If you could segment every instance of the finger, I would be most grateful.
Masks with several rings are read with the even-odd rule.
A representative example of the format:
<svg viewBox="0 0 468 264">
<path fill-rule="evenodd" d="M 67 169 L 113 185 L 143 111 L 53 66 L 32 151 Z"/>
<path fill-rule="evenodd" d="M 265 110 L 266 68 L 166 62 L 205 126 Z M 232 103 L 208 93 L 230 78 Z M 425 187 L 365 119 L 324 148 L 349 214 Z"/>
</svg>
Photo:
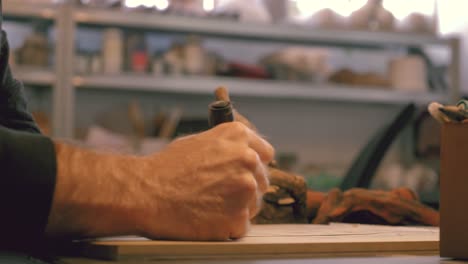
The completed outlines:
<svg viewBox="0 0 468 264">
<path fill-rule="evenodd" d="M 247 199 L 245 204 L 249 210 L 249 219 L 254 218 L 259 212 L 261 208 L 262 199 L 263 193 L 265 193 L 268 187 L 268 180 L 266 175 L 262 170 L 263 164 L 257 162 L 257 170 L 250 174 L 245 176 L 249 178 L 250 184 L 247 184 L 255 189 L 249 188 L 248 187 L 249 191 L 244 194 L 245 199 Z M 259 160 L 258 155 L 255 155 Z"/>
<path fill-rule="evenodd" d="M 249 214 L 250 214 L 248 210 L 243 210 L 237 217 L 236 216 L 232 222 L 231 220 L 231 230 L 232 230 L 229 235 L 230 240 L 231 239 L 238 239 L 243 237 L 246 235 L 250 228 L 250 219 Z"/>
<path fill-rule="evenodd" d="M 229 195 L 225 201 L 229 212 L 236 214 L 240 211 L 249 208 L 252 202 L 257 195 L 258 191 L 258 185 L 251 172 L 244 172 L 236 176 L 237 180 L 234 181 L 232 186 L 229 191 Z"/>
<path fill-rule="evenodd" d="M 260 159 L 263 163 L 267 164 L 273 160 L 274 156 L 274 147 L 252 130 L 240 122 L 235 121 L 233 122 L 223 123 L 218 125 L 206 133 L 220 133 L 215 136 L 223 135 L 227 139 L 235 141 L 239 143 L 246 142 L 248 146 L 254 150 L 259 155 Z"/>
<path fill-rule="evenodd" d="M 247 218 L 250 219 L 256 216 L 259 212 L 261 208 L 262 200 L 262 194 L 259 189 L 257 181 L 254 179 L 253 175 L 249 173 L 244 175 L 245 179 L 238 187 L 240 187 L 239 192 L 234 193 L 234 199 L 227 200 L 227 213 L 232 215 L 232 217 L 236 217 L 239 213 L 237 212 L 242 212 L 246 211 L 248 213 Z M 240 185 L 244 185 L 243 187 Z"/>
<path fill-rule="evenodd" d="M 260 212 L 262 204 L 262 196 L 258 191 L 257 194 L 254 198 L 253 196 L 249 204 L 249 219 L 252 219 Z"/>
<path fill-rule="evenodd" d="M 248 128 L 246 128 L 247 129 L 248 143 L 249 147 L 250 147 L 257 152 L 259 156 L 261 161 L 265 164 L 269 163 L 273 160 L 275 152 L 273 146 L 260 136 L 252 130 Z"/>
<path fill-rule="evenodd" d="M 259 155 L 256 155 L 257 161 L 257 165 L 254 172 L 254 176 L 256 181 L 257 181 L 258 189 L 259 190 L 261 195 L 262 195 L 267 191 L 269 184 L 269 172 L 266 166 L 263 164 L 261 162 Z"/>
</svg>

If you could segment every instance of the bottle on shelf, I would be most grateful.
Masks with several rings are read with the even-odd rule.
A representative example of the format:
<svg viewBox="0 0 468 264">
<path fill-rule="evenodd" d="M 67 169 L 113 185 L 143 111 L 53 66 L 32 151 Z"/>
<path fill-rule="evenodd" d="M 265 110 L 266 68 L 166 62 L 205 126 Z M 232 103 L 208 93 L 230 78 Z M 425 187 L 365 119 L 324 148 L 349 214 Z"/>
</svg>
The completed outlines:
<svg viewBox="0 0 468 264">
<path fill-rule="evenodd" d="M 103 63 L 103 70 L 104 74 L 121 74 L 123 67 L 123 56 L 124 52 L 123 41 L 123 34 L 121 30 L 117 28 L 110 28 L 106 29 L 103 35 L 103 43 L 102 48 L 103 60 L 102 65 Z"/>
</svg>

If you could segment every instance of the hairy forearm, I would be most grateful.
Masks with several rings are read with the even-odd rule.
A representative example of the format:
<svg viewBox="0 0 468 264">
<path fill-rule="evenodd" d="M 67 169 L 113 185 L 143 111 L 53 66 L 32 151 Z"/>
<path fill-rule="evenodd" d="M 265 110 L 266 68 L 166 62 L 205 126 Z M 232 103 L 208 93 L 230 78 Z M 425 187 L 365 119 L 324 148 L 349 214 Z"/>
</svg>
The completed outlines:
<svg viewBox="0 0 468 264">
<path fill-rule="evenodd" d="M 175 140 L 159 153 L 141 157 L 96 152 L 82 149 L 55 141 L 57 164 L 57 182 L 46 232 L 51 236 L 89 237 L 132 234 L 155 238 L 201 240 L 223 240 L 242 237 L 247 232 L 251 219 L 258 210 L 259 202 L 268 185 L 267 171 L 261 169 L 274 157 L 274 149 L 263 139 L 240 123 L 234 122 L 220 125 L 208 131 L 195 135 Z"/>
<path fill-rule="evenodd" d="M 138 201 L 134 201 L 135 192 L 138 192 L 138 178 L 144 177 L 143 172 L 145 165 L 144 160 L 136 157 L 106 153 L 100 153 L 80 148 L 59 142 L 55 142 L 57 162 L 57 179 L 53 202 L 46 231 L 51 236 L 92 237 L 96 236 L 134 234 L 139 232 L 134 218 L 139 214 L 134 214 L 138 207 Z M 135 179 L 129 182 L 129 177 L 133 177 Z"/>
</svg>

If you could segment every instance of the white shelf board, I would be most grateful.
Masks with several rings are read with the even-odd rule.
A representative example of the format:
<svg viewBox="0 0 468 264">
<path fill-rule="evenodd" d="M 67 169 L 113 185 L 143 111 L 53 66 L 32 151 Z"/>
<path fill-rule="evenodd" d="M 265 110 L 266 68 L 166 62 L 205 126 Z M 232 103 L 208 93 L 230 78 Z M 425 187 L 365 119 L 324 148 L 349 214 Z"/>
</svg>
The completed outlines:
<svg viewBox="0 0 468 264">
<path fill-rule="evenodd" d="M 50 20 L 54 19 L 56 17 L 57 13 L 58 6 L 51 4 L 39 3 L 29 0 L 4 0 L 2 8 L 4 16 L 16 17 L 33 18 L 38 18 Z"/>
<path fill-rule="evenodd" d="M 51 70 L 45 69 L 29 68 L 13 67 L 12 72 L 14 78 L 26 84 L 32 85 L 49 86 L 54 86 L 56 79 L 55 73 Z"/>
<path fill-rule="evenodd" d="M 443 94 L 420 92 L 391 91 L 378 88 L 359 88 L 327 84 L 302 83 L 283 81 L 240 79 L 219 77 L 161 77 L 146 75 L 126 74 L 124 75 L 110 75 L 78 76 L 74 77 L 73 82 L 74 86 L 80 88 L 93 88 L 164 92 L 190 94 L 212 94 L 216 87 L 222 85 L 228 87 L 232 95 L 272 98 L 304 99 L 309 100 L 340 101 L 362 103 L 379 103 L 394 104 L 412 102 L 419 104 L 424 104 L 434 101 L 444 102 L 448 101 L 448 96 Z"/>
<path fill-rule="evenodd" d="M 353 45 L 367 47 L 378 47 L 392 45 L 448 45 L 452 40 L 426 34 L 379 32 L 340 30 L 323 30 L 308 28 L 300 26 L 275 24 L 271 25 L 252 24 L 212 18 L 205 18 L 187 17 L 154 13 L 149 13 L 116 9 L 116 10 L 95 9 L 87 8 L 76 8 L 74 15 L 75 21 L 79 23 L 143 28 L 170 31 L 198 33 L 229 37 L 266 40 L 293 43 L 319 43 L 329 44 L 337 46 L 348 45 Z"/>
</svg>

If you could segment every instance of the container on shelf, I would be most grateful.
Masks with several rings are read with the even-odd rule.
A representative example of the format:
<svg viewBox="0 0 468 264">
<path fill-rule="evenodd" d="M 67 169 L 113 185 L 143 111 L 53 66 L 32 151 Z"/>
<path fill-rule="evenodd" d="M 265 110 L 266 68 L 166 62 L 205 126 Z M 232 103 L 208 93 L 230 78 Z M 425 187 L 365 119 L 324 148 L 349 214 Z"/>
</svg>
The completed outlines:
<svg viewBox="0 0 468 264">
<path fill-rule="evenodd" d="M 150 61 L 148 52 L 145 38 L 143 33 L 133 32 L 126 36 L 125 51 L 125 62 L 127 66 L 127 70 L 131 72 L 144 73 L 148 72 L 149 66 Z"/>
<path fill-rule="evenodd" d="M 389 64 L 389 76 L 391 85 L 394 89 L 410 91 L 428 91 L 426 66 L 424 61 L 421 57 L 412 55 L 414 56 L 406 56 L 392 59 Z"/>
<path fill-rule="evenodd" d="M 103 43 L 102 47 L 103 61 L 103 72 L 106 74 L 118 74 L 122 72 L 123 68 L 124 45 L 123 44 L 123 34 L 121 30 L 117 28 L 110 28 L 105 30 L 103 34 Z"/>
</svg>

